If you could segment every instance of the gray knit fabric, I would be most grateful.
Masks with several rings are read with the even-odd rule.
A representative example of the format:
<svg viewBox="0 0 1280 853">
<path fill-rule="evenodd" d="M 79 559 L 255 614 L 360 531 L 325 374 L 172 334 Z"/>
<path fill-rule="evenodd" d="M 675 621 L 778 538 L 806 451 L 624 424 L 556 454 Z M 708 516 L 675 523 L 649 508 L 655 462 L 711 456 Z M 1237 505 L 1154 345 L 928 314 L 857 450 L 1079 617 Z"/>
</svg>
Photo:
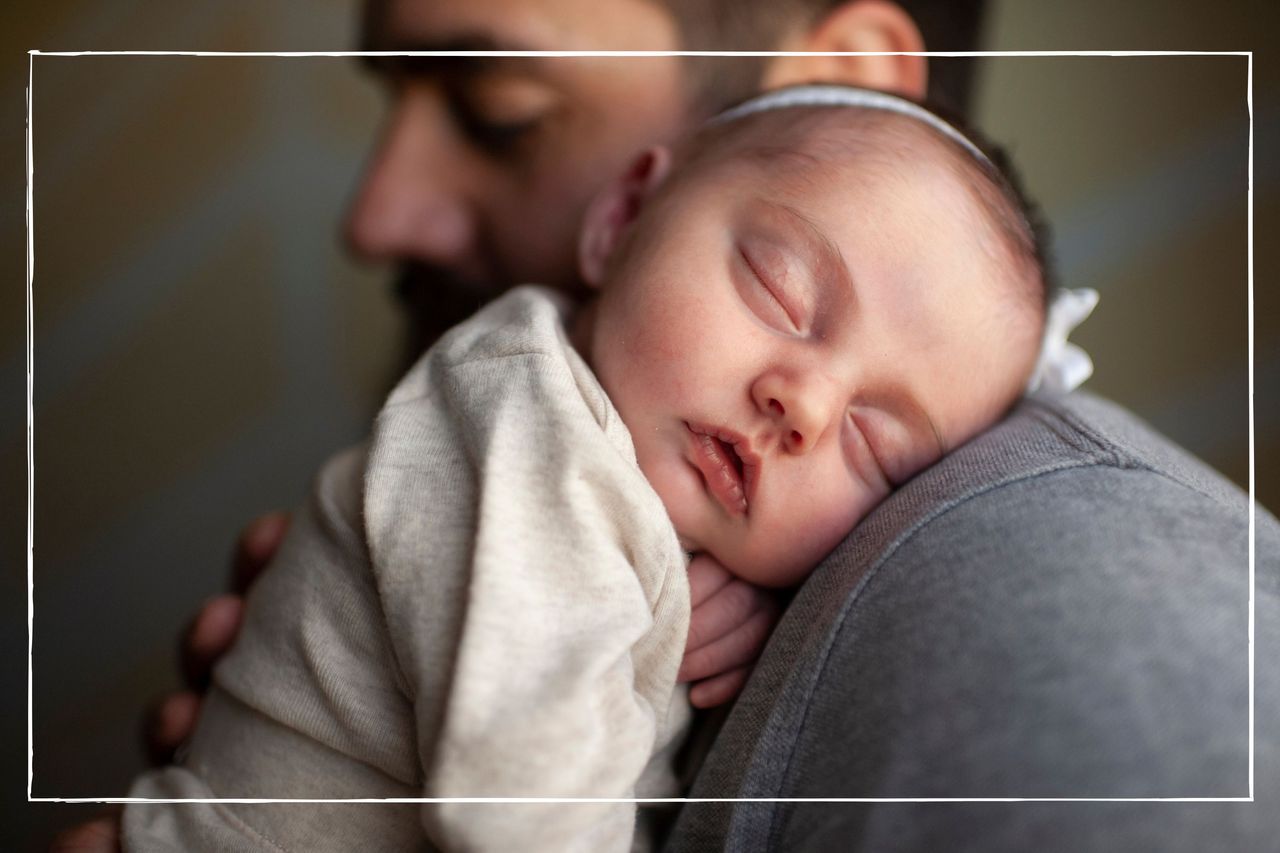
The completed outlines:
<svg viewBox="0 0 1280 853">
<path fill-rule="evenodd" d="M 1009 419 L 919 476 L 874 512 L 800 589 L 716 741 L 690 795 L 707 798 L 1117 798 L 1244 797 L 1249 796 L 1249 510 L 1247 495 L 1116 407 L 1086 393 L 1025 400 Z M 1259 803 L 714 803 L 686 805 L 667 847 L 668 851 L 1234 851 L 1274 849 L 1280 835 L 1277 654 L 1280 644 L 1280 525 L 1262 508 L 1257 509 L 1255 754 Z"/>
</svg>

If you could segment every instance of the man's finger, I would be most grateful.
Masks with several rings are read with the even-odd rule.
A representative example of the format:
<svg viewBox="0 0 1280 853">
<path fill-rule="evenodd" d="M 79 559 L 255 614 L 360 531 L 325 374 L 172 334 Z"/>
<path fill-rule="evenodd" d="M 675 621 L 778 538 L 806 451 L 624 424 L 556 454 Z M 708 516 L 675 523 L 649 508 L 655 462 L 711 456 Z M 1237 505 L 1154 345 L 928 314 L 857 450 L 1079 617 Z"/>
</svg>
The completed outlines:
<svg viewBox="0 0 1280 853">
<path fill-rule="evenodd" d="M 102 815 L 90 821 L 62 832 L 53 839 L 49 849 L 50 853 L 116 853 L 121 850 L 119 814 L 118 809 L 110 813 Z"/>
<path fill-rule="evenodd" d="M 230 648 L 237 634 L 243 614 L 244 602 L 238 595 L 224 594 L 211 599 L 205 603 L 185 632 L 181 644 L 181 667 L 184 680 L 189 687 L 198 691 L 206 689 L 213 663 Z"/>
<path fill-rule="evenodd" d="M 256 519 L 245 528 L 237 542 L 233 558 L 232 579 L 232 590 L 242 595 L 270 561 L 279 547 L 287 531 L 291 518 L 290 513 L 281 511 L 266 514 Z"/>
<path fill-rule="evenodd" d="M 175 751 L 193 732 L 198 718 L 201 701 L 199 695 L 191 691 L 168 694 L 153 704 L 144 716 L 143 733 L 144 748 L 149 761 L 154 767 L 172 763 Z"/>
<path fill-rule="evenodd" d="M 692 685 L 689 694 L 690 703 L 697 708 L 712 708 L 732 700 L 741 692 L 752 669 L 752 666 L 742 666 Z"/>
<path fill-rule="evenodd" d="M 762 650 L 776 620 L 775 612 L 770 607 L 761 607 L 746 621 L 724 636 L 695 650 L 686 652 L 678 674 L 678 681 L 698 681 L 755 661 Z"/>
</svg>

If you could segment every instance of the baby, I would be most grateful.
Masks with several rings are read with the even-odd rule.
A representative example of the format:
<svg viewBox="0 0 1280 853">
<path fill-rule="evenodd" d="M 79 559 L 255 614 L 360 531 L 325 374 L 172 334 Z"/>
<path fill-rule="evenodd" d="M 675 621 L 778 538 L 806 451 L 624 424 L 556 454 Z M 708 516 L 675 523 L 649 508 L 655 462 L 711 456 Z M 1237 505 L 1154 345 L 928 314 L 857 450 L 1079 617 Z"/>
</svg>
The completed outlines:
<svg viewBox="0 0 1280 853">
<path fill-rule="evenodd" d="M 518 288 L 448 334 L 403 379 L 380 414 L 370 443 L 329 463 L 272 567 L 255 587 L 237 646 L 221 664 L 184 764 L 143 776 L 131 795 L 153 798 L 679 797 L 672 761 L 690 714 L 676 680 L 688 626 L 687 555 L 705 552 L 747 582 L 780 587 L 796 584 L 895 487 L 995 422 L 1022 392 L 1035 367 L 1045 316 L 1044 276 L 1037 244 L 1014 192 L 973 143 L 929 112 L 892 96 L 830 87 L 801 87 L 764 96 L 731 111 L 675 150 L 651 149 L 586 211 L 580 243 L 581 277 L 596 293 L 581 309 L 545 288 Z M 126 849 L 421 849 L 424 837 L 441 849 L 610 850 L 650 841 L 632 802 L 494 804 L 456 801 L 421 804 L 134 804 L 125 811 Z"/>
</svg>

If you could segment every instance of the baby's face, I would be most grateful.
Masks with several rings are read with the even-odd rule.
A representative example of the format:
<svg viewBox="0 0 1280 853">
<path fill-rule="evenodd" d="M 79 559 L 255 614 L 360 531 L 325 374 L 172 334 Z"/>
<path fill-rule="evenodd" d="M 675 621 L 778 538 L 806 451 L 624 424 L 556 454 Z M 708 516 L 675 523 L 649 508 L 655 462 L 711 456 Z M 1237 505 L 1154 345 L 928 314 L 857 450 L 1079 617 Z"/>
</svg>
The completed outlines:
<svg viewBox="0 0 1280 853">
<path fill-rule="evenodd" d="M 708 552 L 738 576 L 760 585 L 785 586 L 801 580 L 892 489 L 992 423 L 1018 395 L 1036 355 L 1038 335 L 1006 285 L 993 283 L 1001 271 L 998 253 L 976 220 L 980 215 L 952 171 L 924 160 L 906 174 L 863 159 L 841 165 L 808 164 L 798 155 L 781 166 L 736 157 L 698 166 L 663 188 L 647 205 L 605 270 L 587 357 L 632 434 L 641 470 L 659 494 L 686 549 Z"/>
</svg>

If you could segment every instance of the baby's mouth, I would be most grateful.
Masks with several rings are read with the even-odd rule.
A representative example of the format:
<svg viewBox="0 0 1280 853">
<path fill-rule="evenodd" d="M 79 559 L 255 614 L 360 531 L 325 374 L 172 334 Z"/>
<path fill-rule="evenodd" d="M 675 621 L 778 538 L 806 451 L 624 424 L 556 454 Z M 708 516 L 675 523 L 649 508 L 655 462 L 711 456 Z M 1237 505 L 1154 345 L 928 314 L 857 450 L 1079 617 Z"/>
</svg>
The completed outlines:
<svg viewBox="0 0 1280 853">
<path fill-rule="evenodd" d="M 743 438 L 726 430 L 685 423 L 690 434 L 692 446 L 693 464 L 702 475 L 708 490 L 731 515 L 746 515 L 749 503 L 748 498 L 755 468 L 759 466 L 757 460 L 744 458 L 751 455 Z"/>
</svg>

